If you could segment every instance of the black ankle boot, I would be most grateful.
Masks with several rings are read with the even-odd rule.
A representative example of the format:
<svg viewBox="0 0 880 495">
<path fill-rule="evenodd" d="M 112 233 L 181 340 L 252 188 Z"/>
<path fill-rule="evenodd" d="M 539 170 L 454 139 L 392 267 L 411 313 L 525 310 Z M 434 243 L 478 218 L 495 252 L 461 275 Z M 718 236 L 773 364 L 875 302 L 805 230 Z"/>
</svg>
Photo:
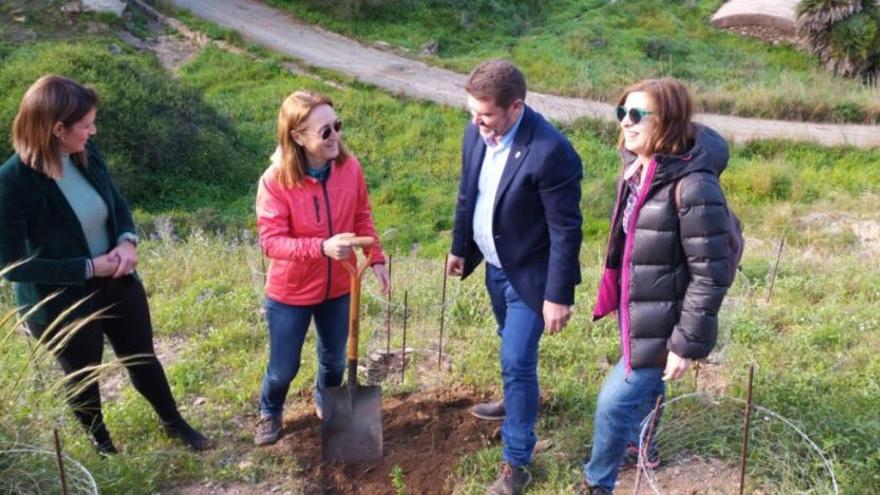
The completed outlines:
<svg viewBox="0 0 880 495">
<path fill-rule="evenodd" d="M 196 451 L 207 450 L 210 446 L 210 440 L 189 425 L 184 419 L 181 418 L 173 422 L 163 424 L 166 432 L 169 436 L 180 440 L 190 449 Z"/>
<path fill-rule="evenodd" d="M 106 429 L 102 428 L 92 434 L 91 443 L 98 454 L 106 456 L 118 454 L 119 452 L 113 443 Z"/>
</svg>

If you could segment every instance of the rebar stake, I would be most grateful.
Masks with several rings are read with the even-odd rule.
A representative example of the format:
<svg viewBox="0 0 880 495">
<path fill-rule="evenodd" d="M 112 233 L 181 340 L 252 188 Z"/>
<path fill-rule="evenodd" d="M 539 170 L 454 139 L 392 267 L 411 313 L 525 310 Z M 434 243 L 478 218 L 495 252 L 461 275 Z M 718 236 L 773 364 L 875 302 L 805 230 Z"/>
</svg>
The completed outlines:
<svg viewBox="0 0 880 495">
<path fill-rule="evenodd" d="M 392 290 L 393 286 L 392 281 L 392 255 L 388 254 L 388 289 L 385 320 L 386 332 L 386 351 L 385 358 L 388 360 L 387 363 L 391 362 L 390 346 L 391 332 Z"/>
<path fill-rule="evenodd" d="M 57 466 L 59 471 L 61 490 L 62 495 L 68 495 L 68 490 L 65 472 L 64 467 L 60 439 L 57 429 L 53 429 L 53 435 L 54 437 Z"/>
<path fill-rule="evenodd" d="M 447 287 L 447 279 L 448 277 L 446 268 L 448 261 L 448 253 L 443 261 L 443 277 L 441 301 L 440 326 L 440 332 L 438 350 L 438 370 L 442 369 L 443 343 L 445 316 L 446 295 Z"/>
<path fill-rule="evenodd" d="M 406 338 L 408 315 L 408 291 L 404 291 L 403 325 L 402 340 L 403 340 L 401 358 L 402 356 L 401 367 L 401 384 L 404 380 L 405 371 L 406 367 Z"/>
<path fill-rule="evenodd" d="M 753 377 L 754 375 L 754 364 L 750 364 L 747 394 L 747 400 L 744 418 L 744 429 L 740 467 L 739 482 L 739 494 L 743 495 L 745 486 L 745 473 L 747 462 L 749 439 L 750 419 L 752 404 Z"/>
<path fill-rule="evenodd" d="M 640 490 L 642 469 L 643 467 L 642 457 L 647 458 L 654 431 L 659 413 L 659 409 L 663 396 L 662 394 L 657 396 L 652 414 L 652 419 L 650 424 L 646 441 L 646 446 L 644 450 L 640 449 L 639 459 L 637 463 L 636 483 L 633 494 L 637 495 Z"/>
<path fill-rule="evenodd" d="M 766 301 L 768 304 L 771 300 L 776 278 L 777 278 L 778 268 L 780 261 L 784 245 L 785 239 L 783 236 L 780 241 L 775 262 L 773 270 L 771 274 L 771 280 Z"/>
</svg>

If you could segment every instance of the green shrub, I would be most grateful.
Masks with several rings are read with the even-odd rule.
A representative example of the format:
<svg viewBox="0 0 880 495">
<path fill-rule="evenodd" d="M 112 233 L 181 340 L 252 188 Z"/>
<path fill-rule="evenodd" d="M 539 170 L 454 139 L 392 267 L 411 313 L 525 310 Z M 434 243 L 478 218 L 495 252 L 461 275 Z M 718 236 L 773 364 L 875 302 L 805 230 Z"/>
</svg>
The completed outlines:
<svg viewBox="0 0 880 495">
<path fill-rule="evenodd" d="M 237 138 L 231 127 L 208 106 L 203 103 L 199 93 L 168 77 L 152 57 L 113 52 L 100 42 L 70 44 L 38 44 L 17 49 L 10 53 L 0 71 L 0 139 L 10 150 L 11 124 L 24 91 L 39 77 L 48 73 L 63 75 L 94 87 L 102 97 L 97 120 L 98 133 L 95 138 L 107 158 L 117 183 L 131 203 L 160 208 L 190 196 L 189 189 L 238 188 L 244 171 L 236 148 Z"/>
</svg>

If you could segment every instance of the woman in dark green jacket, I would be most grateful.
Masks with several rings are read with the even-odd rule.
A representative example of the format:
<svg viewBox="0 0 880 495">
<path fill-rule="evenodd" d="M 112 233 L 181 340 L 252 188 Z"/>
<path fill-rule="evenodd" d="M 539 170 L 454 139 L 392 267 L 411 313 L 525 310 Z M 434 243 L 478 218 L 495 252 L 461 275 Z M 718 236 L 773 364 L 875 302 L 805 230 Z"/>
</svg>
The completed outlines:
<svg viewBox="0 0 880 495">
<path fill-rule="evenodd" d="M 13 282 L 16 296 L 31 335 L 47 344 L 66 324 L 103 310 L 102 317 L 88 322 L 59 347 L 49 346 L 67 375 L 70 404 L 78 420 L 86 427 L 98 452 L 109 454 L 117 452 L 104 423 L 98 384 L 83 370 L 100 364 L 105 334 L 116 354 L 124 362 L 135 387 L 152 405 L 169 435 L 178 438 L 195 451 L 207 448 L 209 441 L 185 421 L 179 413 L 163 369 L 154 352 L 150 316 L 145 291 L 135 272 L 138 261 L 137 238 L 128 206 L 113 183 L 103 159 L 92 140 L 98 97 L 96 91 L 65 78 L 51 75 L 40 78 L 27 90 L 13 124 L 13 145 L 16 153 L 0 167 L 0 265 L 8 268 L 3 276 Z"/>
</svg>

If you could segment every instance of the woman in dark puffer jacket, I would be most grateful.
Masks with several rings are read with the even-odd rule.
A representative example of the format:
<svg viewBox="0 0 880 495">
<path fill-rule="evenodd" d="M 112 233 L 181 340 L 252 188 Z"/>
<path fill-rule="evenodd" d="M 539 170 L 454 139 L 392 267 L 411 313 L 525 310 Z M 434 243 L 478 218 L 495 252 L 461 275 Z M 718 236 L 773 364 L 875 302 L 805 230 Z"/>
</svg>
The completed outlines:
<svg viewBox="0 0 880 495">
<path fill-rule="evenodd" d="M 645 80 L 626 89 L 619 99 L 617 113 L 621 128 L 619 144 L 622 162 L 603 276 L 594 313 L 594 320 L 616 311 L 621 334 L 622 357 L 605 381 L 598 398 L 591 457 L 584 467 L 583 492 L 611 494 L 620 466 L 637 458 L 638 428 L 651 409 L 657 397 L 665 393 L 664 381 L 680 379 L 693 359 L 705 358 L 716 344 L 717 314 L 730 282 L 729 258 L 727 205 L 718 178 L 726 167 L 729 155 L 725 141 L 716 131 L 692 122 L 693 104 L 685 86 L 673 79 Z"/>
</svg>

